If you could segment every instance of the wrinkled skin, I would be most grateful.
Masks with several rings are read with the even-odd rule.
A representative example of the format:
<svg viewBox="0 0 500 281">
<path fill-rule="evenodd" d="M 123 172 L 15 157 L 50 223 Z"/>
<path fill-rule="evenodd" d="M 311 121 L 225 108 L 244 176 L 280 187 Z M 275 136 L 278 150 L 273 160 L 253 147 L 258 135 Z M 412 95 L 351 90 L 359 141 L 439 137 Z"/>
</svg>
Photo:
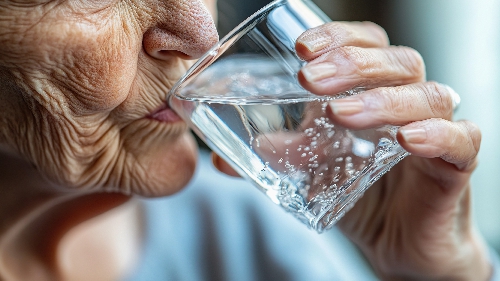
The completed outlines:
<svg viewBox="0 0 500 281">
<path fill-rule="evenodd" d="M 211 0 L 123 1 L 114 0 L 96 1 L 51 1 L 33 0 L 29 1 L 1 1 L 0 7 L 0 143 L 2 174 L 0 212 L 0 233 L 3 237 L 0 247 L 0 276 L 19 276 L 15 279 L 28 280 L 27 271 L 12 272 L 15 268 L 9 260 L 9 253 L 29 252 L 14 247 L 15 243 L 7 237 L 15 237 L 20 245 L 26 244 L 21 240 L 45 241 L 49 244 L 60 237 L 29 237 L 30 229 L 34 225 L 22 220 L 26 213 L 41 216 L 33 221 L 50 221 L 62 233 L 78 223 L 127 201 L 127 197 L 119 194 L 150 196 L 161 196 L 175 193 L 187 184 L 194 171 L 197 154 L 196 145 L 185 124 L 177 119 L 154 118 L 154 113 L 162 108 L 167 92 L 193 61 L 217 42 L 218 38 L 213 19 L 216 3 Z M 73 200 L 58 211 L 71 213 L 79 203 L 83 214 L 65 217 L 65 223 L 39 209 L 68 200 Z M 43 264 L 41 268 L 51 267 L 47 279 L 54 279 L 50 271 L 57 271 L 55 264 Z M 20 238 L 15 221 L 29 238 Z M 115 193 L 86 194 L 105 191 Z"/>
<path fill-rule="evenodd" d="M 385 280 L 487 280 L 491 273 L 484 244 L 471 222 L 470 195 L 470 176 L 475 168 L 481 137 L 479 129 L 468 121 L 451 122 L 457 95 L 452 89 L 439 83 L 426 81 L 424 62 L 416 51 L 406 47 L 389 46 L 387 35 L 381 28 L 371 23 L 347 23 L 335 22 L 308 31 L 297 40 L 297 54 L 309 62 L 299 73 L 299 80 L 305 88 L 319 95 L 329 95 L 360 86 L 370 89 L 356 96 L 332 101 L 327 109 L 328 117 L 338 124 L 353 129 L 373 128 L 386 124 L 399 125 L 398 142 L 413 155 L 406 158 L 372 186 L 345 217 L 339 221 L 338 226 L 363 252 L 381 278 Z M 237 174 L 219 158 L 215 157 L 213 162 L 222 171 L 232 175 Z"/>
<path fill-rule="evenodd" d="M 124 245 L 115 242 L 138 233 L 137 207 L 127 195 L 160 196 L 172 194 L 184 186 L 190 178 L 195 166 L 196 148 L 185 124 L 161 106 L 168 90 L 192 62 L 217 41 L 217 35 L 209 10 L 214 14 L 215 4 L 212 0 L 151 0 L 59 1 L 29 0 L 23 1 L 3 1 L 0 5 L 0 186 L 3 195 L 0 201 L 0 277 L 10 280 L 33 280 L 35 271 L 37 280 L 86 278 L 80 274 L 90 274 L 86 280 L 108 280 L 120 277 L 132 260 L 111 254 Z M 425 82 L 424 64 L 417 52 L 403 47 L 388 47 L 388 40 L 383 30 L 370 23 L 333 23 L 307 32 L 297 43 L 297 53 L 310 62 L 299 74 L 299 79 L 305 88 L 319 94 L 327 95 L 359 85 L 373 89 L 349 100 L 337 101 L 329 107 L 330 117 L 348 127 L 367 128 L 386 123 L 404 125 L 399 132 L 400 143 L 413 154 L 377 183 L 339 224 L 342 230 L 361 248 L 381 277 L 389 280 L 412 279 L 486 280 L 490 270 L 483 245 L 470 222 L 469 197 L 469 177 L 474 168 L 480 137 L 479 129 L 466 121 L 452 122 L 452 90 L 436 83 Z M 66 245 L 73 245 L 71 237 L 81 245 L 101 245 L 92 249 L 83 249 L 95 257 L 103 256 L 103 262 L 88 270 L 63 264 L 59 258 Z M 112 209 L 116 211 L 100 221 L 87 220 Z M 94 244 L 101 233 L 109 233 L 101 244 Z M 219 169 L 233 173 L 216 157 Z"/>
<path fill-rule="evenodd" d="M 186 134 L 186 127 L 183 123 L 164 124 L 144 118 L 161 106 L 170 87 L 185 71 L 189 63 L 181 58 L 189 57 L 196 58 L 217 41 L 217 35 L 212 19 L 201 1 L 92 1 L 52 1 L 33 7 L 6 3 L 2 11 L 1 53 L 4 80 L 13 81 L 17 84 L 18 105 L 25 114 L 16 118 L 6 116 L 8 124 L 16 124 L 3 133 L 3 138 L 8 145 L 34 164 L 52 181 L 71 188 L 121 191 L 149 196 L 170 194 L 176 191 L 186 183 L 193 171 L 195 155 L 192 142 Z"/>
<path fill-rule="evenodd" d="M 457 94 L 447 86 L 425 80 L 425 69 L 420 54 L 406 47 L 389 46 L 387 37 L 380 28 L 369 23 L 349 24 L 354 32 L 342 33 L 342 24 L 334 23 L 309 32 L 300 39 L 297 47 L 299 54 L 311 63 L 302 70 L 301 83 L 308 89 L 319 94 L 327 94 L 335 89 L 344 89 L 359 85 L 371 89 L 358 96 L 333 102 L 330 106 L 329 116 L 336 122 L 353 129 L 361 129 L 379 126 L 385 124 L 400 125 L 398 141 L 412 156 L 406 158 L 373 186 L 353 209 L 338 223 L 341 230 L 359 246 L 383 279 L 392 280 L 487 280 L 490 272 L 483 243 L 475 231 L 471 221 L 470 198 L 470 177 L 477 164 L 476 157 L 480 146 L 481 134 L 475 125 L 467 121 L 452 122 L 453 110 L 456 105 Z M 307 43 L 312 38 L 324 38 L 325 34 L 330 34 L 328 47 L 316 50 L 316 46 L 308 48 Z M 336 71 L 318 80 L 310 77 L 315 68 L 325 69 L 325 63 L 330 70 L 334 64 Z M 360 25 L 365 27 L 364 31 L 357 31 Z"/>
</svg>

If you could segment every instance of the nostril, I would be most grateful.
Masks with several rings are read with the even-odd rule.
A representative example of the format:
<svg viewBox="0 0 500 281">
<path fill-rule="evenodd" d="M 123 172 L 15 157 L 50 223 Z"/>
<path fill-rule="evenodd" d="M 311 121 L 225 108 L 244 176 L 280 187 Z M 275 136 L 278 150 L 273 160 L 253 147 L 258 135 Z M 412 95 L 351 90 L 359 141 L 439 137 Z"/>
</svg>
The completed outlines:
<svg viewBox="0 0 500 281">
<path fill-rule="evenodd" d="M 166 25 L 158 26 L 153 27 L 146 31 L 143 38 L 143 47 L 147 54 L 157 59 L 164 60 L 168 59 L 174 56 L 180 57 L 184 59 L 194 59 L 198 58 L 211 48 L 218 40 L 218 34 L 216 30 L 214 22 L 210 16 L 198 15 L 192 15 L 191 17 L 181 18 L 177 22 Z"/>
<path fill-rule="evenodd" d="M 162 50 L 158 51 L 155 57 L 159 59 L 166 59 L 169 57 L 174 57 L 172 56 L 178 57 L 185 60 L 190 60 L 195 59 L 195 58 L 184 53 L 179 51 L 173 50 Z"/>
</svg>

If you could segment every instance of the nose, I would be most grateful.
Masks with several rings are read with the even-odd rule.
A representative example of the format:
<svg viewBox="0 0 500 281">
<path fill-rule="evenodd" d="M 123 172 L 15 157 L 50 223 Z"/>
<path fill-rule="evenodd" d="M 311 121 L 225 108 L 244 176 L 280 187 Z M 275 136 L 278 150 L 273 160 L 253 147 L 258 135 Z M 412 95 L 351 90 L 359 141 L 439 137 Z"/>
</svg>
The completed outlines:
<svg viewBox="0 0 500 281">
<path fill-rule="evenodd" d="M 143 46 L 147 54 L 157 59 L 166 60 L 172 57 L 172 55 L 179 56 L 185 59 L 194 59 L 198 58 L 211 48 L 218 40 L 218 35 L 213 18 L 205 5 L 199 0 L 183 0 L 179 1 L 169 1 L 165 8 L 165 13 L 158 19 L 157 23 L 146 31 L 143 37 Z"/>
</svg>

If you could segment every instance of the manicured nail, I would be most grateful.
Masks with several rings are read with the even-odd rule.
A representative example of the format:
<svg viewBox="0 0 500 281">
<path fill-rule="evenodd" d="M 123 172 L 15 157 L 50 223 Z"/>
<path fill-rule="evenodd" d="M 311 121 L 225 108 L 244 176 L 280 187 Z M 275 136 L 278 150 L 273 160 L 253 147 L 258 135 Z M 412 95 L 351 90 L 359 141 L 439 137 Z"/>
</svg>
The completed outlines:
<svg viewBox="0 0 500 281">
<path fill-rule="evenodd" d="M 334 100 L 329 103 L 332 110 L 335 115 L 342 115 L 347 116 L 356 114 L 362 112 L 364 108 L 364 104 L 362 100 L 356 99 L 351 99 L 347 98 L 349 99 L 340 99 Z"/>
<path fill-rule="evenodd" d="M 323 49 L 330 44 L 330 40 L 322 36 L 318 37 L 308 38 L 303 38 L 299 43 L 303 45 L 312 53 L 316 52 L 322 49 Z"/>
<path fill-rule="evenodd" d="M 307 81 L 311 83 L 314 83 L 327 78 L 331 77 L 337 73 L 337 66 L 331 63 L 320 63 L 318 64 L 309 64 L 302 68 L 302 73 Z"/>
<path fill-rule="evenodd" d="M 409 143 L 420 143 L 424 142 L 427 138 L 427 131 L 424 129 L 419 128 L 421 129 L 403 129 L 400 131 L 404 140 Z"/>
</svg>

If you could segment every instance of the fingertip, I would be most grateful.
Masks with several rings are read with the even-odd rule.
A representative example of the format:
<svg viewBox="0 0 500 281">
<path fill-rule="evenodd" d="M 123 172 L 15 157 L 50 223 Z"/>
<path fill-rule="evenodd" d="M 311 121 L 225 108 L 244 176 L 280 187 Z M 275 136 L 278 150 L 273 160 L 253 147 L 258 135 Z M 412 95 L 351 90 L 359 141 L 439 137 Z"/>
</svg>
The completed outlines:
<svg viewBox="0 0 500 281">
<path fill-rule="evenodd" d="M 424 143 L 427 139 L 427 130 L 424 128 L 402 128 L 398 131 L 403 141 L 409 144 L 420 144 Z"/>
<path fill-rule="evenodd" d="M 389 46 L 390 44 L 390 40 L 388 35 L 384 28 L 377 24 L 373 22 L 369 21 L 364 21 L 360 23 L 371 29 L 374 35 L 379 41 L 381 46 Z"/>
<path fill-rule="evenodd" d="M 321 62 L 323 63 L 308 64 L 301 69 L 302 77 L 309 83 L 316 83 L 321 81 L 327 79 L 334 77 L 337 72 L 337 67 L 334 63 L 330 62 Z"/>
<path fill-rule="evenodd" d="M 215 168 L 221 172 L 233 177 L 240 177 L 240 175 L 225 161 L 219 156 L 216 153 L 212 152 L 211 157 L 212 162 Z"/>
<path fill-rule="evenodd" d="M 413 155 L 426 158 L 433 158 L 442 156 L 445 152 L 444 153 L 444 149 L 434 143 L 430 137 L 433 134 L 424 126 L 418 126 L 419 124 L 410 124 L 410 125 L 402 127 L 398 130 L 397 139 L 400 145 L 406 150 Z"/>
<path fill-rule="evenodd" d="M 306 43 L 306 41 L 300 40 L 300 36 L 295 45 L 295 50 L 298 57 L 303 60 L 305 61 L 309 61 L 319 56 L 315 54 L 314 49 L 311 45 Z"/>
<path fill-rule="evenodd" d="M 465 170 L 473 167 L 477 157 L 480 141 L 480 133 L 476 125 L 467 121 L 462 121 L 454 122 L 439 118 L 433 118 L 427 120 L 414 122 L 400 128 L 398 132 L 397 138 L 401 146 L 406 150 L 413 155 L 426 158 L 440 158 L 446 162 L 450 163 L 460 170 Z"/>
<path fill-rule="evenodd" d="M 304 60 L 308 61 L 318 57 L 327 50 L 332 43 L 332 38 L 326 34 L 321 31 L 325 26 L 319 26 L 321 27 L 312 28 L 306 31 L 299 36 L 296 41 L 295 46 L 296 52 L 299 57 Z"/>
</svg>

